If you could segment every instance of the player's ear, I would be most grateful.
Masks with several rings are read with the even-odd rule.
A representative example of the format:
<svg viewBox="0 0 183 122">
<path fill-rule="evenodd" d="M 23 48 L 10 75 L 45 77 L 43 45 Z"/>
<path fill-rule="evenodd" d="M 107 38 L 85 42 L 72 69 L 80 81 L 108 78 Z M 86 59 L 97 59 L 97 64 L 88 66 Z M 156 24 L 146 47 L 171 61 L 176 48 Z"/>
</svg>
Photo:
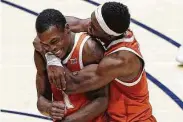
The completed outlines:
<svg viewBox="0 0 183 122">
<path fill-rule="evenodd" d="M 68 23 L 66 23 L 65 26 L 65 31 L 68 33 L 70 33 L 70 27 Z"/>
</svg>

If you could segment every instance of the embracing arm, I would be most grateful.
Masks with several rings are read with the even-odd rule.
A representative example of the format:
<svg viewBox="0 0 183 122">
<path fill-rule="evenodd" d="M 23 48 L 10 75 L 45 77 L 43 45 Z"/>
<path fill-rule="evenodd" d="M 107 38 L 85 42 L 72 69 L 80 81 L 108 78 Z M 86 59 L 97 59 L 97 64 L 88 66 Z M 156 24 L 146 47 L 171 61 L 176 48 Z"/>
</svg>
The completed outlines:
<svg viewBox="0 0 183 122">
<path fill-rule="evenodd" d="M 48 80 L 47 73 L 45 68 L 45 64 L 44 60 L 39 52 L 35 51 L 34 54 L 34 58 L 37 70 L 36 82 L 37 92 L 38 99 L 37 102 L 37 107 L 40 112 L 44 115 L 48 116 L 55 120 L 60 120 L 64 117 L 65 111 L 65 106 L 63 102 L 59 101 L 52 101 L 52 97 L 51 86 Z"/>
<path fill-rule="evenodd" d="M 49 81 L 48 83 L 47 73 L 45 68 L 45 64 L 44 60 L 41 55 L 41 54 L 36 51 L 34 51 L 34 59 L 37 70 L 36 79 L 37 96 L 38 98 L 37 103 L 37 107 L 39 111 L 43 114 L 48 116 L 49 114 L 48 109 L 51 105 L 52 96 Z"/>
<path fill-rule="evenodd" d="M 67 22 L 70 26 L 71 31 L 74 32 L 78 33 L 79 32 L 87 32 L 88 30 L 88 24 L 90 23 L 91 19 L 90 18 L 86 19 L 80 19 L 76 17 L 70 16 L 66 16 L 66 20 Z"/>
<path fill-rule="evenodd" d="M 66 89 L 67 87 L 66 92 L 69 94 L 76 93 L 80 93 L 94 90 L 102 87 L 109 83 L 114 79 L 117 78 L 132 79 L 136 77 L 141 70 L 142 64 L 142 63 L 138 57 L 134 54 L 128 51 L 119 51 L 104 57 L 100 62 L 99 64 L 95 64 L 89 65 L 85 67 L 80 71 L 76 74 L 74 74 L 74 75 L 67 70 L 66 77 L 67 84 Z"/>
</svg>

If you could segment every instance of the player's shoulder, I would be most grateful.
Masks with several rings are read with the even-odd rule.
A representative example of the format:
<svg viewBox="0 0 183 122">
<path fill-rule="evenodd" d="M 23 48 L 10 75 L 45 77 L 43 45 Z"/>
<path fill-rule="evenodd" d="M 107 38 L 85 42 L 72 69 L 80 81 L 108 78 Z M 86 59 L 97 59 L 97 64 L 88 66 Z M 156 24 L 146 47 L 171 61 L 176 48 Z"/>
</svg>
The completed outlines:
<svg viewBox="0 0 183 122">
<path fill-rule="evenodd" d="M 84 51 L 91 51 L 95 52 L 100 51 L 101 52 L 102 50 L 103 54 L 105 50 L 104 49 L 101 43 L 96 39 L 90 36 L 87 40 L 85 44 L 84 45 Z"/>
<path fill-rule="evenodd" d="M 102 45 L 95 39 L 91 37 L 89 37 L 85 43 L 83 49 L 83 54 L 82 52 L 83 56 L 83 62 L 85 62 L 85 64 L 98 63 L 99 63 L 99 61 L 103 58 L 104 54 L 104 49 Z"/>
</svg>

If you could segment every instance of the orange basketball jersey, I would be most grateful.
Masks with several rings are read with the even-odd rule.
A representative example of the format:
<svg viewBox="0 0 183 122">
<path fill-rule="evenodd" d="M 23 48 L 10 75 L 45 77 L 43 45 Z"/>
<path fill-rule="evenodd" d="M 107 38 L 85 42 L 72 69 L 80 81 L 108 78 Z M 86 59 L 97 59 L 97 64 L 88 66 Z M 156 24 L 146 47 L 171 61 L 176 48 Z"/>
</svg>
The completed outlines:
<svg viewBox="0 0 183 122">
<path fill-rule="evenodd" d="M 83 68 L 82 55 L 83 48 L 85 43 L 88 39 L 89 37 L 91 37 L 84 33 L 76 33 L 75 37 L 74 44 L 73 48 L 70 53 L 65 59 L 63 62 L 63 64 L 65 64 L 69 70 L 73 72 L 81 70 Z M 67 109 L 67 113 L 66 116 L 71 114 L 77 111 L 82 107 L 89 103 L 89 101 L 85 95 L 84 93 L 79 93 L 81 94 L 77 94 L 67 95 L 73 107 L 74 108 Z M 53 100 L 58 101 L 63 101 L 64 103 L 64 97 L 61 91 L 57 89 L 55 85 L 52 84 L 51 88 L 53 93 Z M 91 122 L 104 122 L 106 121 L 102 120 L 104 116 L 100 116 L 95 119 L 90 121 Z"/>
<path fill-rule="evenodd" d="M 152 108 L 149 102 L 149 95 L 147 83 L 146 74 L 143 66 L 141 71 L 138 76 L 134 79 L 131 80 L 130 83 L 127 83 L 116 78 L 116 79 L 111 82 L 110 87 L 110 98 L 108 110 L 109 120 L 111 122 L 156 122 L 155 118 L 152 115 Z M 139 49 L 139 45 L 134 36 L 132 32 L 133 31 L 128 30 L 125 37 L 122 39 L 117 40 L 112 42 L 107 48 L 105 55 L 109 55 L 118 51 L 120 51 L 124 50 L 129 51 L 137 55 L 143 62 L 143 59 Z"/>
</svg>

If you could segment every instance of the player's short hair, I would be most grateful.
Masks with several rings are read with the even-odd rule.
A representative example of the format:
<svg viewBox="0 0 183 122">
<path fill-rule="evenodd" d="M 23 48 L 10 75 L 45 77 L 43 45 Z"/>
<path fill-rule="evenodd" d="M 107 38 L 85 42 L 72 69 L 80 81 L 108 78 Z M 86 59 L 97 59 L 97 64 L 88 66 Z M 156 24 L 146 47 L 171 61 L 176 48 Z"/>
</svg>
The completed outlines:
<svg viewBox="0 0 183 122">
<path fill-rule="evenodd" d="M 123 33 L 129 28 L 130 22 L 130 14 L 127 6 L 121 3 L 117 2 L 107 2 L 103 5 L 102 10 L 102 15 L 104 19 L 105 22 L 109 28 L 115 32 L 119 33 Z"/>
<path fill-rule="evenodd" d="M 46 9 L 42 11 L 38 16 L 36 20 L 36 30 L 38 33 L 42 33 L 47 30 L 50 26 L 55 26 L 62 30 L 65 28 L 66 20 L 64 16 L 60 11 L 53 9 Z"/>
</svg>

